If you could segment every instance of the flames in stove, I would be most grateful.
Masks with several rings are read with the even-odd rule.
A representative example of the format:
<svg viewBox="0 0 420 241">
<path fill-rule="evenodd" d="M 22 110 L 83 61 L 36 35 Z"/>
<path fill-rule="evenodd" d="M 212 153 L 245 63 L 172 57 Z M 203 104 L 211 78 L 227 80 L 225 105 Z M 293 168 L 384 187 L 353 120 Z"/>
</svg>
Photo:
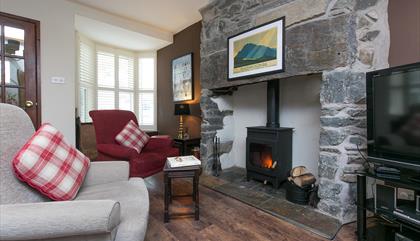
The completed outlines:
<svg viewBox="0 0 420 241">
<path fill-rule="evenodd" d="M 276 164 L 276 162 L 273 162 L 271 153 L 267 152 L 262 152 L 261 157 L 261 167 L 262 167 L 266 168 L 271 169 L 275 168 Z"/>
<path fill-rule="evenodd" d="M 270 145 L 264 144 L 255 143 L 251 143 L 249 148 L 250 150 L 250 154 L 249 152 L 250 158 L 250 163 L 257 167 L 267 169 L 275 169 L 277 164 L 277 162 L 273 160 L 272 152 L 272 148 Z"/>
</svg>

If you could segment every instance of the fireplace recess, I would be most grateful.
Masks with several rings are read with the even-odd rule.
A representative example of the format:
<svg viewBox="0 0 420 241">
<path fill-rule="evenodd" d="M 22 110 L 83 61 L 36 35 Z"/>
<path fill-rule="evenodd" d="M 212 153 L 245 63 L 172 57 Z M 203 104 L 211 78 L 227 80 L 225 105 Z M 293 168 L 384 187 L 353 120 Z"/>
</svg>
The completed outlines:
<svg viewBox="0 0 420 241">
<path fill-rule="evenodd" d="M 267 87 L 267 126 L 247 127 L 246 153 L 247 180 L 254 179 L 272 183 L 275 188 L 279 188 L 281 182 L 286 180 L 292 167 L 292 142 L 293 128 L 288 128 L 280 127 L 279 120 L 279 80 L 273 80 L 268 82 Z"/>
</svg>

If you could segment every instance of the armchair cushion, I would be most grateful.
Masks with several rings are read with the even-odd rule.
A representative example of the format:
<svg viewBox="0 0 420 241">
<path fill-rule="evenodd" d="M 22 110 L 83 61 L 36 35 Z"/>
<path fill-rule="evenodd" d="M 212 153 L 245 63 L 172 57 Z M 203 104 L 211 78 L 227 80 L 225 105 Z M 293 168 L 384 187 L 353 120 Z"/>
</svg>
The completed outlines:
<svg viewBox="0 0 420 241">
<path fill-rule="evenodd" d="M 120 222 L 120 203 L 109 200 L 89 200 L 87 201 L 73 201 L 51 202 L 5 205 L 0 205 L 1 220 L 0 225 L 0 240 L 27 240 L 32 239 L 43 240 L 47 239 L 108 233 L 110 235 L 115 235 L 115 229 Z"/>
<path fill-rule="evenodd" d="M 149 142 L 148 142 L 144 148 L 144 151 L 154 151 L 159 153 L 160 152 L 164 149 L 172 148 L 173 144 L 173 140 L 170 138 L 150 138 Z"/>
<path fill-rule="evenodd" d="M 81 185 L 89 167 L 90 161 L 87 157 L 64 141 L 63 134 L 49 124 L 43 124 L 40 128 L 22 148 L 13 160 L 13 167 L 17 177 L 53 200 L 61 201 L 68 200 L 72 200 L 76 195 Z"/>
<path fill-rule="evenodd" d="M 116 142 L 124 146 L 135 149 L 139 154 L 150 138 L 149 135 L 141 130 L 135 123 L 133 120 L 130 120 L 123 129 L 119 132 L 115 138 Z"/>
</svg>

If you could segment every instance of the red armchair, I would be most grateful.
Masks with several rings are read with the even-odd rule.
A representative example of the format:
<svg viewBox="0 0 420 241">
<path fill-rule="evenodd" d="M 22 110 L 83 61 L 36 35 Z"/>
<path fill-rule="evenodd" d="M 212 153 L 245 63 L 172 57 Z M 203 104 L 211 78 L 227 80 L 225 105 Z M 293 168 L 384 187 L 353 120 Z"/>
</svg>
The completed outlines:
<svg viewBox="0 0 420 241">
<path fill-rule="evenodd" d="M 117 110 L 96 110 L 88 112 L 93 121 L 93 124 L 95 128 L 98 154 L 96 160 L 100 161 L 115 160 L 125 160 L 129 161 L 130 169 L 130 177 L 145 177 L 150 176 L 161 171 L 165 163 L 167 157 L 180 155 L 177 148 L 173 148 L 173 143 L 172 139 L 168 137 L 156 136 L 152 137 L 139 154 L 133 149 L 120 145 L 115 141 L 115 137 L 131 119 L 137 124 L 138 124 L 136 116 L 131 111 Z"/>
</svg>

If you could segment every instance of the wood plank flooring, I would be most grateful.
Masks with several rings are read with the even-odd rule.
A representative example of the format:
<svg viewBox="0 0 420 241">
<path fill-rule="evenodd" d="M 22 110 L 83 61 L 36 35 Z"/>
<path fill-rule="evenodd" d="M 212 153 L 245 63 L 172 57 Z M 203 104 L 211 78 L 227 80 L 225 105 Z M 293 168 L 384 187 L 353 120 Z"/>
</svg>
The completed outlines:
<svg viewBox="0 0 420 241">
<path fill-rule="evenodd" d="M 150 213 L 148 230 L 146 236 L 146 241 L 164 241 L 168 240 L 179 241 L 199 240 L 220 241 L 226 241 L 235 240 L 245 241 L 249 240 L 256 241 L 276 240 L 287 241 L 322 241 L 327 240 L 317 235 L 272 216 L 262 211 L 200 185 L 200 221 L 196 221 L 192 218 L 186 218 L 172 219 L 167 225 L 163 221 L 163 174 L 159 174 L 145 179 L 149 191 L 150 201 Z M 344 225 L 334 240 L 337 241 L 351 241 L 356 240 L 355 232 L 355 224 Z M 173 183 L 175 194 L 188 194 L 191 190 L 191 184 L 184 180 L 175 180 Z M 179 205 L 192 204 L 188 197 L 173 201 L 173 206 L 172 211 L 188 211 L 188 209 Z"/>
</svg>

